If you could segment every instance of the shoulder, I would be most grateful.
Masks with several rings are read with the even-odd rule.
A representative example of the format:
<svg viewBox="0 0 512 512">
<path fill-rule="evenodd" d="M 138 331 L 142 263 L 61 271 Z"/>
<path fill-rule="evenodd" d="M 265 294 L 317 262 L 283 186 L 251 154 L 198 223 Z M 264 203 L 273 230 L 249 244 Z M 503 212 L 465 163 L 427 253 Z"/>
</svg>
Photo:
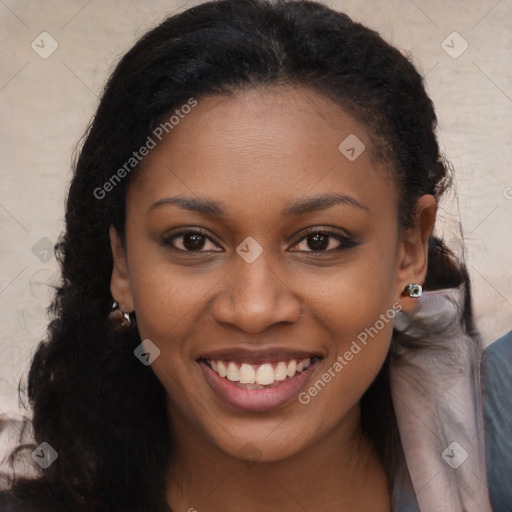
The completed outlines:
<svg viewBox="0 0 512 512">
<path fill-rule="evenodd" d="M 483 371 L 489 373 L 489 369 L 496 369 L 506 371 L 512 374 L 512 330 L 489 345 L 484 351 L 482 361 L 482 367 Z"/>
<path fill-rule="evenodd" d="M 481 364 L 481 382 L 484 423 L 486 457 L 488 465 L 488 476 L 491 499 L 496 510 L 508 510 L 512 503 L 512 490 L 510 486 L 510 476 L 512 472 L 512 331 L 494 342 L 486 348 L 483 354 Z"/>
<path fill-rule="evenodd" d="M 493 409 L 493 415 L 491 419 L 495 419 L 497 414 L 500 419 L 512 423 L 512 331 L 511 331 L 489 345 L 483 352 L 481 363 L 481 378 L 483 401 L 484 407 L 488 410 Z"/>
</svg>

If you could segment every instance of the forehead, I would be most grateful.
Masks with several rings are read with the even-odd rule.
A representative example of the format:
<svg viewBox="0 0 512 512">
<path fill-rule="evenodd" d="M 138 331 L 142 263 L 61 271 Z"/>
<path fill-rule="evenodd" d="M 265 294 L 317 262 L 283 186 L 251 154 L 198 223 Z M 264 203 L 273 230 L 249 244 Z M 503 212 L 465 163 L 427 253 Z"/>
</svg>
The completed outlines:
<svg viewBox="0 0 512 512">
<path fill-rule="evenodd" d="M 234 213 L 242 204 L 247 211 L 252 207 L 279 206 L 279 213 L 294 198 L 331 192 L 349 195 L 372 210 L 396 208 L 396 192 L 387 164 L 374 158 L 373 145 L 366 128 L 335 103 L 308 89 L 281 87 L 271 89 L 257 88 L 241 91 L 229 96 L 216 95 L 197 98 L 197 105 L 186 113 L 174 117 L 172 127 L 160 140 L 154 137 L 156 144 L 141 164 L 141 169 L 129 189 L 128 195 L 149 208 L 152 203 L 171 195 L 180 195 L 216 198 L 225 205 L 228 215 L 231 204 Z"/>
</svg>

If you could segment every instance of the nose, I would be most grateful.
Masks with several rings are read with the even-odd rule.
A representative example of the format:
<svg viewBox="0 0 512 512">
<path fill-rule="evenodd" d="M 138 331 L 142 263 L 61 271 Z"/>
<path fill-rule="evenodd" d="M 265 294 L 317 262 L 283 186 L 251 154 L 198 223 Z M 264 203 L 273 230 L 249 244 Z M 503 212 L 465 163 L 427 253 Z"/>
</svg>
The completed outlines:
<svg viewBox="0 0 512 512">
<path fill-rule="evenodd" d="M 221 292 L 217 294 L 212 304 L 212 315 L 217 322 L 234 326 L 248 333 L 255 334 L 262 332 L 275 324 L 297 322 L 301 314 L 301 303 L 299 298 L 292 290 L 287 282 L 286 275 L 279 263 L 264 257 L 265 250 L 254 262 L 248 263 L 237 256 L 233 268 L 226 277 L 221 287 Z"/>
</svg>

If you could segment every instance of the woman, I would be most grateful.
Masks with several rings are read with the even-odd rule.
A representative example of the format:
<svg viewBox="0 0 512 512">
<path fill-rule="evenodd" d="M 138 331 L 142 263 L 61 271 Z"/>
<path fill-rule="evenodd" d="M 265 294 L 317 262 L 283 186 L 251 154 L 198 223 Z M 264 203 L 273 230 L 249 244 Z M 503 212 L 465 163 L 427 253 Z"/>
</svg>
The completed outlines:
<svg viewBox="0 0 512 512">
<path fill-rule="evenodd" d="M 206 3 L 172 17 L 144 36 L 121 60 L 108 83 L 81 150 L 68 196 L 65 234 L 59 246 L 63 279 L 55 300 L 49 336 L 34 356 L 29 377 L 35 443 L 30 456 L 42 467 L 39 480 L 17 479 L 3 498 L 6 510 L 205 511 L 244 509 L 381 511 L 400 510 L 490 510 L 486 488 L 476 378 L 480 348 L 472 317 L 470 286 L 465 266 L 433 234 L 438 203 L 450 182 L 449 169 L 441 157 L 435 135 L 436 117 L 419 75 L 410 62 L 376 33 L 317 3 L 226 0 Z M 447 389 L 464 401 L 444 404 Z M 441 374 L 448 387 L 435 389 Z M 443 436 L 453 430 L 460 437 L 448 440 Z"/>
</svg>

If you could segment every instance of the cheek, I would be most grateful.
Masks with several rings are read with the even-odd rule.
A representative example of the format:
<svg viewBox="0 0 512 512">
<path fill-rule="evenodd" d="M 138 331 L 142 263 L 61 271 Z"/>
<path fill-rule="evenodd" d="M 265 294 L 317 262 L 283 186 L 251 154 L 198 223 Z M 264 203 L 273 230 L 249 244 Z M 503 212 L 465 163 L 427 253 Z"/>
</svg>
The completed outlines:
<svg viewBox="0 0 512 512">
<path fill-rule="evenodd" d="M 395 277 L 394 262 L 391 250 L 384 255 L 376 251 L 366 251 L 365 255 L 353 260 L 350 264 L 322 281 L 322 285 L 318 287 L 318 281 L 301 279 L 305 289 L 310 290 L 307 302 L 312 317 L 329 332 L 328 357 L 319 373 L 303 397 L 303 403 L 316 402 L 313 407 L 321 409 L 334 406 L 330 412 L 341 415 L 349 408 L 355 405 L 374 379 L 385 361 L 389 348 L 392 335 L 394 318 L 399 307 L 394 298 L 394 281 Z"/>
<path fill-rule="evenodd" d="M 215 286 L 215 281 L 206 272 L 202 277 L 192 276 L 181 270 L 171 269 L 168 263 L 163 263 L 153 260 L 152 264 L 147 265 L 133 276 L 132 282 L 137 324 L 141 339 L 149 339 L 160 349 L 160 354 L 151 365 L 153 371 L 168 393 L 170 398 L 177 404 L 179 410 L 190 413 L 197 400 L 201 401 L 198 390 L 189 384 L 202 378 L 198 366 L 193 363 L 194 359 L 192 355 L 194 345 L 204 332 L 199 328 L 208 312 L 204 297 L 211 288 Z M 195 422 L 197 418 L 192 414 L 188 419 Z M 192 394 L 196 400 L 190 399 Z"/>
<path fill-rule="evenodd" d="M 322 432 L 334 427 L 350 410 L 356 406 L 377 375 L 386 359 L 389 350 L 393 329 L 393 321 L 399 306 L 393 302 L 393 289 L 389 286 L 390 276 L 384 277 L 381 272 L 376 269 L 361 274 L 358 272 L 342 277 L 329 285 L 328 294 L 324 288 L 324 296 L 317 295 L 315 313 L 319 323 L 329 330 L 329 339 L 328 355 L 307 388 L 299 396 L 299 402 L 304 406 L 311 418 L 324 418 L 325 423 Z"/>
<path fill-rule="evenodd" d="M 299 290 L 302 295 L 300 297 L 306 308 L 307 314 L 317 319 L 317 323 L 329 331 L 331 340 L 336 340 L 339 352 L 348 343 L 377 322 L 377 329 L 390 335 L 394 316 L 395 288 L 396 273 L 392 247 L 387 247 L 384 252 L 368 247 L 358 251 L 340 266 L 316 271 L 297 273 L 293 280 L 287 283 L 291 289 Z M 387 313 L 388 317 L 384 318 L 384 326 L 381 318 Z M 372 246 L 378 246 L 375 242 Z"/>
<path fill-rule="evenodd" d="M 302 431 L 309 432 L 310 437 L 320 439 L 342 422 L 349 415 L 350 411 L 356 410 L 361 399 L 377 375 L 385 360 L 388 352 L 391 333 L 390 328 L 385 328 L 364 344 L 357 340 L 338 340 L 338 354 L 323 365 L 321 371 L 316 374 L 309 384 L 298 396 L 298 401 L 302 405 L 300 413 L 302 417 L 306 414 L 309 419 Z"/>
<path fill-rule="evenodd" d="M 210 271 L 199 272 L 192 267 L 172 265 L 159 250 L 144 251 L 134 245 L 131 255 L 130 264 L 132 271 L 130 276 L 132 292 L 140 335 L 162 345 L 161 350 L 171 350 L 175 351 L 180 349 L 179 341 L 184 339 L 191 331 L 205 312 L 204 308 L 204 298 L 215 285 L 220 278 L 218 272 Z"/>
<path fill-rule="evenodd" d="M 324 314 L 320 319 L 324 325 L 328 326 L 331 333 L 328 356 L 321 373 L 317 378 L 328 384 L 329 388 L 335 395 L 344 397 L 343 401 L 348 405 L 354 405 L 371 383 L 379 371 L 386 358 L 389 349 L 393 328 L 393 321 L 396 311 L 386 294 L 360 294 L 359 297 L 354 296 L 348 297 L 344 295 L 337 301 L 333 300 L 330 305 L 330 309 L 323 308 Z M 329 393 L 325 397 L 327 402 L 331 401 L 328 397 Z M 319 389 L 323 389 L 321 382 Z M 337 400 L 333 397 L 333 404 Z"/>
</svg>

